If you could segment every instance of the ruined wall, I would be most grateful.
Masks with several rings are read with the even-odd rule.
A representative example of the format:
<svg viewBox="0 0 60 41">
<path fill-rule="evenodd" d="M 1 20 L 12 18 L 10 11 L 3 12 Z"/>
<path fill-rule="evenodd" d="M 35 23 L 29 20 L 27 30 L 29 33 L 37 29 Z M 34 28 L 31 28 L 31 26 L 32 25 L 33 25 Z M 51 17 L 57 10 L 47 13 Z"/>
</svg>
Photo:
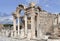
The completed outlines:
<svg viewBox="0 0 60 41">
<path fill-rule="evenodd" d="M 41 30 L 42 28 L 42 31 L 45 35 L 48 31 L 50 34 L 53 30 L 53 26 L 52 28 L 53 24 L 53 17 L 52 16 L 54 15 L 50 14 L 46 13 L 48 12 L 41 11 L 39 15 L 39 24 L 40 22 L 39 26 Z"/>
</svg>

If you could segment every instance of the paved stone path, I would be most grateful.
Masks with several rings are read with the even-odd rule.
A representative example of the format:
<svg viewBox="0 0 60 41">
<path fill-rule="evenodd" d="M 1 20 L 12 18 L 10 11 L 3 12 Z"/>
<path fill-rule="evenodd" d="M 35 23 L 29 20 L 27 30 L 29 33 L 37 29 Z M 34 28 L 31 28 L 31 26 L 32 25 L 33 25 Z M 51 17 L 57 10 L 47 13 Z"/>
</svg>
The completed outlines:
<svg viewBox="0 0 60 41">
<path fill-rule="evenodd" d="M 36 40 L 32 40 L 22 39 L 16 39 L 4 36 L 0 36 L 0 41 L 34 41 Z"/>
<path fill-rule="evenodd" d="M 6 37 L 0 36 L 0 41 L 19 41 L 19 40 Z"/>
<path fill-rule="evenodd" d="M 16 39 L 4 36 L 0 36 L 0 41 L 60 41 L 60 39 L 54 39 L 52 40 L 53 39 L 43 40 L 33 40 L 21 39 Z"/>
</svg>

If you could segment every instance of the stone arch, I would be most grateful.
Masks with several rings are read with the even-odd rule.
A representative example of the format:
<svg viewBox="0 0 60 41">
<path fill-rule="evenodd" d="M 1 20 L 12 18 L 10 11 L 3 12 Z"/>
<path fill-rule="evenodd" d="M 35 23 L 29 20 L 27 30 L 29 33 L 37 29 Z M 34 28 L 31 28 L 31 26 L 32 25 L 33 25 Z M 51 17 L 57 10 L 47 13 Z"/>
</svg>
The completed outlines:
<svg viewBox="0 0 60 41">
<path fill-rule="evenodd" d="M 22 5 L 18 5 L 18 7 L 17 7 L 15 12 L 13 13 L 14 21 L 13 20 L 14 24 L 14 32 L 16 37 L 16 32 L 18 33 L 19 36 L 21 30 L 20 29 L 21 25 L 20 27 L 20 18 L 21 18 L 20 14 L 23 9 L 24 11 L 24 6 Z M 16 29 L 16 26 L 18 26 L 17 27 L 17 31 Z M 17 21 L 17 25 L 16 24 L 16 20 Z M 16 17 L 16 18 L 15 19 L 15 17 Z"/>
<path fill-rule="evenodd" d="M 16 12 L 19 13 L 23 10 L 24 10 L 24 6 L 22 5 L 18 5 L 17 9 L 16 7 Z"/>
<path fill-rule="evenodd" d="M 23 22 L 22 19 L 23 19 L 22 12 L 24 12 L 24 5 L 20 4 L 20 6 L 19 4 L 16 10 L 18 14 L 19 12 L 21 24 L 21 28 L 23 28 L 22 24 L 25 24 L 21 22 Z"/>
</svg>

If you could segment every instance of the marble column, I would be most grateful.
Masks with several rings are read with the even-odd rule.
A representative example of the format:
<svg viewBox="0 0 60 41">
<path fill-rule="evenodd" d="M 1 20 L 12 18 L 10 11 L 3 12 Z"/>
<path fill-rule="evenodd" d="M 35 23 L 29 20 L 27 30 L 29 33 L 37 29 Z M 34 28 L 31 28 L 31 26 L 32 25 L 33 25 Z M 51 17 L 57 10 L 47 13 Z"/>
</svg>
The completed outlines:
<svg viewBox="0 0 60 41">
<path fill-rule="evenodd" d="M 13 27 L 14 31 L 14 36 L 16 36 L 16 19 L 13 15 L 13 25 L 14 29 Z"/>
<path fill-rule="evenodd" d="M 42 13 L 38 13 L 37 20 L 37 37 L 38 39 L 42 39 L 44 37 L 43 34 L 42 25 L 40 23 L 40 14 Z"/>
<path fill-rule="evenodd" d="M 21 15 L 17 14 L 18 24 L 18 36 L 20 33 L 19 34 L 20 31 L 20 16 Z"/>
<path fill-rule="evenodd" d="M 32 13 L 31 18 L 31 38 L 35 38 L 35 17 Z"/>
<path fill-rule="evenodd" d="M 13 37 L 13 30 L 11 30 L 11 37 Z"/>
<path fill-rule="evenodd" d="M 25 37 L 27 37 L 27 15 L 25 15 Z"/>
<path fill-rule="evenodd" d="M 39 15 L 37 15 L 37 37 L 39 37 Z"/>
</svg>

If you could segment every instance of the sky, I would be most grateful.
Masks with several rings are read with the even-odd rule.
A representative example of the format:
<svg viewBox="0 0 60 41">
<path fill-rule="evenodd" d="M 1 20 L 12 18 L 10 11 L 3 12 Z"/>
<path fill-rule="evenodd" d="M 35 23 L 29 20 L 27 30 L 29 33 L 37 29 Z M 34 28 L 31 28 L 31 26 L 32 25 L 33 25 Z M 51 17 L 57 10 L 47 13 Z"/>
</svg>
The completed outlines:
<svg viewBox="0 0 60 41">
<path fill-rule="evenodd" d="M 0 0 L 0 25 L 2 23 L 3 24 L 8 23 L 12 23 L 13 20 L 12 15 L 12 11 L 13 13 L 16 9 L 16 7 L 20 4 L 24 4 L 22 5 L 28 6 L 29 3 L 32 2 L 36 3 L 36 5 L 41 7 L 43 9 L 41 10 L 46 10 L 46 11 L 54 14 L 57 13 L 55 14 L 60 13 L 60 0 Z"/>
</svg>

